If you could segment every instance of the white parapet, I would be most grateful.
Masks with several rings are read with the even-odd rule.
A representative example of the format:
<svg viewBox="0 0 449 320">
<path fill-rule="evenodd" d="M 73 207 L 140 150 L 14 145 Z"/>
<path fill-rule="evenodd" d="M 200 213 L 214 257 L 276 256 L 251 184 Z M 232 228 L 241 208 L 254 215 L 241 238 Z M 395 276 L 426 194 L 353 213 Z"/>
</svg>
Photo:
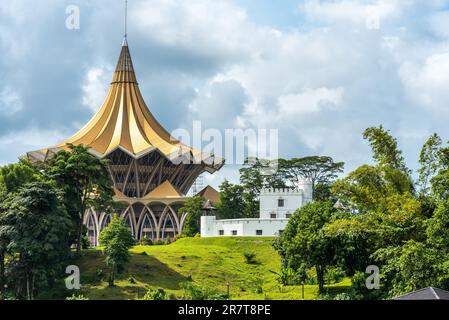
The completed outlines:
<svg viewBox="0 0 449 320">
<path fill-rule="evenodd" d="M 238 219 L 218 220 L 214 217 L 202 217 L 201 222 L 201 236 L 204 237 L 237 236 L 252 237 L 268 237 L 279 236 L 288 224 L 288 219 Z"/>
</svg>

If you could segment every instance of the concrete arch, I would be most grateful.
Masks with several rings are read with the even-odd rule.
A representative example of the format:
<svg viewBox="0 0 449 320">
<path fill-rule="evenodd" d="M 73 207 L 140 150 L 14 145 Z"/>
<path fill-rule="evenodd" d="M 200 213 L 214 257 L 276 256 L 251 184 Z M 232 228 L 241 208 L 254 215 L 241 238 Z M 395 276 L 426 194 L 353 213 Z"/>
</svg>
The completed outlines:
<svg viewBox="0 0 449 320">
<path fill-rule="evenodd" d="M 171 212 L 173 217 L 175 218 L 176 227 L 178 232 L 179 234 L 181 230 L 180 226 L 180 222 L 178 216 L 178 215 L 175 210 L 170 206 L 172 205 L 167 205 L 167 206 Z"/>
<path fill-rule="evenodd" d="M 86 212 L 83 219 L 83 224 L 88 228 L 88 232 L 90 231 L 89 226 L 90 219 L 92 219 L 93 223 L 94 231 L 94 239 L 91 239 L 89 234 L 88 233 L 88 237 L 92 245 L 92 246 L 96 247 L 98 245 L 99 239 L 100 230 L 99 225 L 97 214 L 96 215 L 95 211 L 91 208 L 86 211 Z"/>
<path fill-rule="evenodd" d="M 132 206 L 130 206 L 122 213 L 121 217 L 125 222 L 127 219 L 127 217 L 129 217 L 131 224 L 131 232 L 136 239 L 137 231 L 136 225 L 137 227 L 136 221 L 135 214 L 134 210 Z"/>
<path fill-rule="evenodd" d="M 100 229 L 100 233 L 106 226 L 105 222 L 109 219 L 109 223 L 110 222 L 112 218 L 112 214 L 108 213 L 101 213 L 99 223 Z"/>
<path fill-rule="evenodd" d="M 143 238 L 143 230 L 145 223 L 145 222 L 148 218 L 148 220 L 153 230 L 151 233 L 152 233 L 152 238 L 153 240 L 157 240 L 158 238 L 158 230 L 157 225 L 154 220 L 150 212 L 148 211 L 142 214 L 142 216 L 141 223 L 140 221 L 138 232 L 138 239 L 142 240 Z"/>
<path fill-rule="evenodd" d="M 140 231 L 142 227 L 144 220 L 145 215 L 149 215 L 152 220 L 151 222 L 156 230 L 157 235 L 159 234 L 159 230 L 157 218 L 149 207 L 150 206 L 144 205 L 144 208 L 141 214 L 137 223 L 137 225 L 139 232 L 139 238 L 140 236 Z M 157 237 L 156 237 L 157 239 L 159 238 Z"/>
</svg>

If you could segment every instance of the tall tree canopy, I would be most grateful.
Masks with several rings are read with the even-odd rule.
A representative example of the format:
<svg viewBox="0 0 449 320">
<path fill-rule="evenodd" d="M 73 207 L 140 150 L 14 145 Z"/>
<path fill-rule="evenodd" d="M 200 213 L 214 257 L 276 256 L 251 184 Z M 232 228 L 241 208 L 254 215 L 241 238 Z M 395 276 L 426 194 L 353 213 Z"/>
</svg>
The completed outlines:
<svg viewBox="0 0 449 320">
<path fill-rule="evenodd" d="M 281 159 L 280 162 L 280 169 L 283 173 L 287 181 L 290 181 L 290 185 L 297 187 L 301 187 L 304 181 L 309 181 L 312 185 L 312 190 L 315 191 L 317 184 L 328 184 L 338 176 L 338 174 L 343 172 L 344 166 L 344 162 L 335 162 L 331 157 L 321 156 L 310 156 L 312 157 L 298 158 L 294 158 L 289 160 Z"/>
<path fill-rule="evenodd" d="M 363 137 L 369 142 L 372 149 L 374 159 L 379 165 L 384 166 L 389 166 L 395 169 L 403 172 L 410 175 L 410 171 L 407 167 L 401 151 L 398 147 L 397 141 L 390 133 L 390 132 L 384 129 L 382 125 L 378 127 L 373 127 L 367 128 L 364 132 Z"/>
<path fill-rule="evenodd" d="M 327 267 L 333 264 L 335 257 L 334 245 L 330 238 L 324 233 L 323 228 L 331 220 L 335 210 L 331 202 L 313 202 L 298 210 L 295 213 L 290 219 L 286 228 L 276 243 L 275 247 L 281 255 L 284 268 L 291 268 L 298 273 L 311 268 L 315 269 L 320 292 L 324 292 L 324 279 Z"/>
<path fill-rule="evenodd" d="M 73 237 L 76 241 L 77 252 L 79 253 L 82 245 L 83 225 L 83 216 L 88 208 L 92 207 L 99 211 L 107 211 L 112 207 L 114 194 L 113 185 L 107 166 L 108 164 L 106 160 L 101 160 L 89 153 L 87 148 L 83 146 L 79 146 L 69 145 L 69 151 L 60 151 L 53 160 L 51 160 L 47 168 L 47 175 L 49 179 L 55 182 L 57 187 L 63 191 L 65 205 L 68 212 L 74 222 L 75 228 L 73 232 Z"/>
<path fill-rule="evenodd" d="M 423 146 L 420 155 L 419 162 L 421 166 L 418 170 L 419 176 L 418 184 L 421 190 L 421 194 L 425 195 L 429 194 L 430 190 L 429 186 L 430 180 L 437 172 L 439 168 L 440 161 L 439 160 L 440 153 L 440 149 L 442 145 L 442 141 L 440 137 L 435 133 L 429 138 Z"/>
<path fill-rule="evenodd" d="M 64 264 L 69 257 L 68 236 L 71 225 L 71 221 L 58 197 L 58 193 L 50 183 L 37 182 L 27 184 L 16 193 L 11 195 L 2 208 L 0 223 L 8 241 L 7 251 L 10 257 L 7 270 L 9 277 L 13 282 L 15 289 L 16 297 L 21 298 L 26 291 L 27 299 L 32 299 L 38 293 L 39 289 L 47 286 L 63 272 Z"/>
</svg>

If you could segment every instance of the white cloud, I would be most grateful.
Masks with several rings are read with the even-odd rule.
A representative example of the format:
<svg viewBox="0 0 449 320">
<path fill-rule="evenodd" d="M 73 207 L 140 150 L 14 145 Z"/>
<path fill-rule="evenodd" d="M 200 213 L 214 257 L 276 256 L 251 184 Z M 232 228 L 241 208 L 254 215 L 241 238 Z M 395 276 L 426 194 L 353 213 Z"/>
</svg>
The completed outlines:
<svg viewBox="0 0 449 320">
<path fill-rule="evenodd" d="M 280 113 L 283 117 L 307 115 L 308 113 L 319 112 L 326 108 L 336 108 L 341 102 L 344 91 L 343 88 L 330 89 L 326 88 L 320 88 L 316 89 L 307 90 L 302 93 L 283 95 L 278 98 L 280 109 Z"/>
<path fill-rule="evenodd" d="M 20 146 L 28 148 L 27 151 L 31 151 L 34 148 L 38 148 L 49 147 L 56 144 L 64 139 L 63 135 L 60 131 L 52 130 L 46 130 L 38 128 L 32 128 L 27 130 L 11 132 L 6 135 L 0 137 L 0 145 L 5 146 Z"/>
<path fill-rule="evenodd" d="M 252 54 L 252 48 L 248 31 L 259 32 L 257 28 L 250 23 L 246 11 L 226 0 L 193 0 L 189 1 L 177 0 L 156 0 L 151 2 L 145 1 L 140 1 L 133 7 L 130 14 L 140 32 L 144 33 L 146 37 L 156 41 L 161 45 L 167 47 L 175 47 L 179 50 L 185 50 L 208 59 L 238 59 L 242 55 Z"/>
<path fill-rule="evenodd" d="M 109 66 L 103 66 L 99 67 L 94 67 L 88 70 L 82 86 L 83 94 L 82 101 L 83 105 L 88 106 L 92 111 L 96 112 L 101 106 L 104 101 L 107 91 L 111 73 L 113 67 Z"/>
<path fill-rule="evenodd" d="M 327 2 L 329 1 L 307 0 L 300 6 L 300 10 L 309 21 L 331 24 L 342 23 L 348 23 L 365 27 L 369 29 L 379 29 L 382 21 L 387 18 L 396 13 L 398 5 L 398 1 L 387 0 L 371 1 L 364 1 L 346 0 Z"/>
<path fill-rule="evenodd" d="M 399 71 L 401 78 L 404 83 L 409 101 L 413 101 L 417 106 L 422 107 L 435 114 L 449 114 L 449 92 L 448 88 L 449 82 L 449 52 L 432 54 L 421 63 L 407 62 L 403 63 Z"/>
</svg>

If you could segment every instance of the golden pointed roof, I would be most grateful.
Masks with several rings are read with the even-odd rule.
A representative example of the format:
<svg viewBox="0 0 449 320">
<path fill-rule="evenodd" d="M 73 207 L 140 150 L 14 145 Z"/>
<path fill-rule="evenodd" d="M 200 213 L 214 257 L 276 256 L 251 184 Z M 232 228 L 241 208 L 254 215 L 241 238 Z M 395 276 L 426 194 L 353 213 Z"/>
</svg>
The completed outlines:
<svg viewBox="0 0 449 320">
<path fill-rule="evenodd" d="M 30 160 L 37 161 L 44 161 L 55 154 L 58 150 L 67 148 L 67 144 L 84 145 L 95 155 L 102 158 L 119 148 L 135 158 L 139 158 L 152 151 L 157 150 L 169 159 L 173 160 L 188 155 L 190 159 L 195 158 L 206 164 L 206 171 L 212 172 L 219 170 L 224 163 L 223 159 L 202 152 L 185 145 L 175 139 L 162 127 L 149 110 L 141 94 L 134 69 L 127 41 L 124 40 L 116 69 L 106 98 L 100 109 L 93 117 L 84 128 L 67 140 L 51 148 L 30 152 L 27 155 Z"/>
<path fill-rule="evenodd" d="M 193 149 L 182 145 L 169 134 L 159 123 L 150 112 L 141 94 L 134 70 L 128 45 L 124 42 L 119 59 L 108 94 L 101 108 L 88 124 L 72 137 L 57 146 L 61 148 L 67 144 L 86 145 L 101 155 L 107 155 L 119 147 L 134 156 L 156 149 L 167 156 L 179 151 L 180 147 L 196 153 Z"/>
<path fill-rule="evenodd" d="M 145 195 L 145 199 L 154 198 L 180 198 L 184 196 L 167 180 L 146 196 Z"/>
</svg>

